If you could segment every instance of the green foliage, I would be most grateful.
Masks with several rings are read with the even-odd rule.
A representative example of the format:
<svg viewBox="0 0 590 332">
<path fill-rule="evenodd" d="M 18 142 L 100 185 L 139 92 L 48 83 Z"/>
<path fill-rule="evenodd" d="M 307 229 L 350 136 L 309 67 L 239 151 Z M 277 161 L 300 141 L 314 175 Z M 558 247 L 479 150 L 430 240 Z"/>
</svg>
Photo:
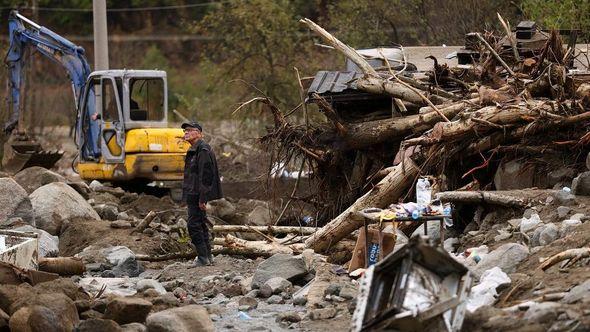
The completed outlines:
<svg viewBox="0 0 590 332">
<path fill-rule="evenodd" d="M 590 28 L 590 1 L 568 0 L 557 1 L 545 0 L 524 0 L 522 5 L 525 13 L 530 19 L 534 20 L 545 28 L 552 29 L 578 29 L 582 30 L 582 35 L 588 39 Z"/>
<path fill-rule="evenodd" d="M 357 48 L 366 47 L 387 46 L 393 43 L 409 46 L 424 45 L 459 45 L 463 44 L 465 33 L 498 27 L 497 11 L 501 13 L 506 20 L 515 21 L 519 10 L 511 1 L 506 0 L 359 0 L 357 1 L 334 1 L 329 7 L 329 14 L 324 23 L 342 40 Z"/>
<path fill-rule="evenodd" d="M 217 6 L 196 27 L 196 31 L 214 38 L 214 42 L 208 43 L 203 51 L 204 58 L 216 67 L 214 81 L 219 84 L 225 83 L 233 79 L 241 79 L 261 90 L 270 97 L 281 104 L 293 105 L 298 103 L 299 95 L 293 69 L 294 66 L 306 67 L 309 62 L 308 54 L 312 44 L 305 34 L 301 33 L 292 2 L 285 0 L 239 0 Z M 233 83 L 230 88 L 238 94 L 244 91 L 244 84 Z"/>
<path fill-rule="evenodd" d="M 334 34 L 350 45 L 357 48 L 366 48 L 389 45 L 393 42 L 400 43 L 401 39 L 399 28 L 404 25 L 408 24 L 412 14 L 414 12 L 412 4 L 409 6 L 402 6 L 402 0 L 376 0 L 372 1 L 350 1 L 336 2 L 329 6 L 330 14 L 330 25 L 335 29 Z"/>
</svg>

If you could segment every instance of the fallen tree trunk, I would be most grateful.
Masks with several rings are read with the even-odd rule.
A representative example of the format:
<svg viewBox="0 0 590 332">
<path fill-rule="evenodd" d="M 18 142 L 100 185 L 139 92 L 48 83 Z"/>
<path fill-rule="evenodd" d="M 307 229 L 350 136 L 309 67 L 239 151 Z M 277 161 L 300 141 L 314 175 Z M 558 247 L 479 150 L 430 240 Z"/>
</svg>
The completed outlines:
<svg viewBox="0 0 590 332">
<path fill-rule="evenodd" d="M 287 234 L 291 233 L 295 234 L 308 235 L 315 233 L 318 229 L 314 227 L 283 226 L 260 226 L 238 225 L 214 225 L 213 228 L 213 232 L 218 233 L 245 232 L 260 232 L 272 234 Z"/>
<path fill-rule="evenodd" d="M 554 255 L 545 260 L 538 268 L 544 271 L 548 269 L 554 265 L 564 260 L 571 259 L 576 261 L 582 258 L 590 257 L 590 247 L 582 248 L 569 249 Z"/>
<path fill-rule="evenodd" d="M 419 169 L 411 159 L 406 158 L 403 162 L 396 166 L 389 174 L 367 193 L 358 199 L 351 206 L 307 239 L 305 243 L 305 247 L 313 249 L 317 252 L 324 252 L 354 231 L 363 225 L 363 220 L 353 218 L 355 212 L 371 207 L 384 208 L 388 205 L 397 201 L 412 183 L 419 172 Z"/>
<path fill-rule="evenodd" d="M 186 252 L 179 252 L 160 255 L 153 255 L 135 254 L 136 260 L 154 262 L 171 260 L 176 259 L 191 259 L 196 257 L 196 252 L 192 251 Z"/>
<path fill-rule="evenodd" d="M 231 235 L 227 235 L 223 238 L 217 238 L 214 240 L 214 244 L 222 246 L 222 248 L 215 248 L 212 252 L 231 255 L 238 255 L 254 257 L 269 257 L 277 253 L 298 254 L 303 251 L 303 244 L 282 245 L 277 242 L 273 242 L 269 243 L 265 241 L 249 241 L 235 237 Z"/>
<path fill-rule="evenodd" d="M 522 126 L 506 132 L 502 131 L 493 133 L 490 135 L 480 139 L 478 141 L 471 144 L 464 150 L 467 155 L 474 154 L 493 149 L 506 142 L 521 139 L 526 135 L 529 136 L 540 133 L 549 129 L 554 130 L 563 127 L 570 126 L 582 123 L 586 121 L 590 121 L 590 112 L 586 112 L 575 115 L 561 118 L 556 120 L 548 121 L 538 124 L 533 123 L 533 124 Z"/>
<path fill-rule="evenodd" d="M 528 204 L 524 199 L 491 191 L 450 191 L 448 192 L 441 192 L 436 194 L 436 197 L 442 201 L 440 202 L 463 203 L 484 203 L 509 207 L 524 207 Z"/>
<path fill-rule="evenodd" d="M 344 149 L 361 149 L 376 144 L 398 138 L 402 138 L 411 134 L 420 134 L 432 128 L 438 122 L 444 120 L 434 111 L 428 111 L 426 113 L 384 120 L 378 120 L 352 124 L 347 125 L 348 132 L 344 139 L 345 144 Z M 452 118 L 460 112 L 478 102 L 480 98 L 475 98 L 468 101 L 458 103 L 439 109 L 447 118 Z"/>
<path fill-rule="evenodd" d="M 435 142 L 458 140 L 479 131 L 488 131 L 491 129 L 501 129 L 507 125 L 529 122 L 544 117 L 550 119 L 561 119 L 562 117 L 549 112 L 557 107 L 550 103 L 536 103 L 532 105 L 512 106 L 505 108 L 499 108 L 495 106 L 485 107 L 475 112 L 469 114 L 467 118 L 458 121 L 448 122 L 440 122 L 435 125 L 430 136 Z"/>
<path fill-rule="evenodd" d="M 419 105 L 425 105 L 427 104 L 420 95 L 419 93 L 399 83 L 393 82 L 377 76 L 366 75 L 357 80 L 356 84 L 358 89 L 374 94 L 385 94 L 395 98 Z M 437 104 L 445 103 L 446 99 L 435 95 L 426 96 L 432 103 Z"/>
<path fill-rule="evenodd" d="M 39 258 L 39 270 L 44 272 L 55 273 L 61 276 L 81 275 L 87 270 L 82 260 L 74 257 L 45 257 L 43 258 Z"/>
</svg>

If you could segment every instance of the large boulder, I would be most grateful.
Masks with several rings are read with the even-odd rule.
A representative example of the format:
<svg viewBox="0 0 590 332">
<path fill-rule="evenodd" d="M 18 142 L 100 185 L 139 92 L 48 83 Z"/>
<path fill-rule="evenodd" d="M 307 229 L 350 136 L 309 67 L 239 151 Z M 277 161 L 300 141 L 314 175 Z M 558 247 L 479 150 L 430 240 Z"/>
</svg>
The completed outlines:
<svg viewBox="0 0 590 332">
<path fill-rule="evenodd" d="M 27 223 L 34 226 L 35 224 L 34 215 L 32 209 L 32 205 L 27 193 L 17 182 L 10 178 L 0 178 L 0 226 L 10 219 L 13 218 L 21 218 Z"/>
<path fill-rule="evenodd" d="M 58 256 L 59 250 L 59 236 L 54 236 L 43 230 L 34 227 L 29 225 L 19 227 L 11 229 L 15 231 L 28 232 L 32 232 L 39 235 L 38 236 L 39 251 L 38 253 L 40 257 L 53 257 Z"/>
<path fill-rule="evenodd" d="M 572 183 L 572 193 L 575 195 L 579 195 L 590 196 L 590 171 L 588 171 L 580 174 L 575 178 L 574 179 Z"/>
<path fill-rule="evenodd" d="M 74 327 L 78 325 L 79 321 L 78 313 L 75 304 L 70 298 L 63 294 L 59 293 L 48 293 L 46 294 L 40 294 L 36 296 L 21 299 L 12 305 L 11 310 L 14 312 L 10 318 L 9 325 L 11 331 L 73 331 Z"/>
<path fill-rule="evenodd" d="M 81 195 L 65 183 L 56 182 L 40 187 L 29 195 L 32 204 L 37 226 L 53 235 L 59 235 L 62 229 L 63 224 L 75 218 L 100 220 L 100 217 Z"/>
<path fill-rule="evenodd" d="M 440 241 L 440 222 L 438 221 L 428 221 L 427 224 L 427 236 L 433 241 Z M 412 233 L 411 237 L 422 236 L 424 236 L 425 223 L 423 223 Z M 406 242 L 407 244 L 407 239 Z"/>
<path fill-rule="evenodd" d="M 235 206 L 224 198 L 223 198 L 207 202 L 207 213 L 218 217 L 225 220 L 232 217 L 236 212 Z"/>
<path fill-rule="evenodd" d="M 90 318 L 92 319 L 87 319 L 81 322 L 76 331 L 79 332 L 120 332 L 124 330 L 113 320 L 96 318 Z"/>
<path fill-rule="evenodd" d="M 184 332 L 201 331 L 203 332 L 216 331 L 211 320 L 205 307 L 198 305 L 189 305 L 183 307 L 175 308 L 162 311 L 149 315 L 146 321 L 146 325 L 149 332 Z"/>
<path fill-rule="evenodd" d="M 528 247 L 515 243 L 506 243 L 484 256 L 481 260 L 475 267 L 473 271 L 478 279 L 485 271 L 497 266 L 502 269 L 503 272 L 508 273 L 513 273 L 522 261 L 527 258 L 529 251 Z"/>
<path fill-rule="evenodd" d="M 14 175 L 14 180 L 22 186 L 29 194 L 33 192 L 40 187 L 50 183 L 59 182 L 65 183 L 66 179 L 62 176 L 45 168 L 37 166 L 26 168 Z"/>
<path fill-rule="evenodd" d="M 271 214 L 271 210 L 266 206 L 258 205 L 248 214 L 246 219 L 248 224 L 252 225 L 263 226 L 267 226 L 272 223 Z"/>
<path fill-rule="evenodd" d="M 502 190 L 521 189 L 533 187 L 535 175 L 535 168 L 522 162 L 513 160 L 501 164 L 498 168 L 494 177 L 494 184 L 497 190 Z"/>
<path fill-rule="evenodd" d="M 104 318 L 111 319 L 120 324 L 125 324 L 137 322 L 138 323 L 143 323 L 146 319 L 152 308 L 152 303 L 144 299 L 127 297 L 117 297 L 110 301 L 107 305 Z"/>
<path fill-rule="evenodd" d="M 87 265 L 87 269 L 91 271 L 102 271 L 108 269 L 116 277 L 138 277 L 144 270 L 140 262 L 136 260 L 135 254 L 128 248 L 124 246 L 115 246 L 103 248 L 104 247 L 90 246 L 74 256 L 82 259 L 83 262 Z M 88 267 L 91 265 L 95 265 L 100 267 L 96 270 Z"/>
<path fill-rule="evenodd" d="M 268 280 L 275 277 L 279 277 L 294 282 L 308 274 L 308 271 L 303 257 L 299 256 L 293 256 L 289 254 L 279 254 L 274 255 L 260 263 L 253 276 L 251 285 L 254 289 L 261 286 Z"/>
</svg>

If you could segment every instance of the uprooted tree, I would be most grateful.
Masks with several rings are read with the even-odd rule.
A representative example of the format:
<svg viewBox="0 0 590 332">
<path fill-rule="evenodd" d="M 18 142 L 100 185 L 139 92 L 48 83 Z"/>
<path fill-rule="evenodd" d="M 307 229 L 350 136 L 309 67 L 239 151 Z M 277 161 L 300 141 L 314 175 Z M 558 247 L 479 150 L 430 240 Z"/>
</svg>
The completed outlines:
<svg viewBox="0 0 590 332">
<path fill-rule="evenodd" d="M 360 227 L 364 222 L 355 219 L 355 212 L 368 207 L 382 208 L 410 197 L 417 176 L 428 174 L 437 177 L 440 190 L 454 190 L 469 184 L 481 188 L 493 187 L 492 176 L 503 159 L 526 158 L 532 162 L 544 162 L 539 157 L 566 160 L 575 165 L 588 149 L 589 135 L 585 127 L 590 120 L 590 86 L 584 77 L 577 76 L 570 68 L 577 55 L 573 49 L 564 47 L 560 36 L 555 31 L 545 35 L 547 41 L 537 52 L 520 54 L 509 34 L 474 34 L 478 39 L 479 60 L 469 67 L 450 68 L 435 61 L 433 70 L 420 78 L 392 67 L 375 69 L 357 52 L 308 19 L 300 20 L 331 46 L 356 64 L 361 71 L 355 82 L 357 89 L 372 94 L 389 96 L 398 104 L 408 105 L 404 113 L 386 118 L 349 122 L 343 119 L 327 100 L 315 93 L 308 95 L 328 121 L 314 124 L 290 123 L 285 115 L 266 97 L 255 100 L 265 103 L 274 116 L 274 128 L 260 140 L 272 153 L 273 159 L 287 163 L 302 160 L 313 172 L 316 190 L 307 197 L 290 197 L 314 204 L 323 227 L 305 241 L 305 246 L 324 252 Z"/>
</svg>

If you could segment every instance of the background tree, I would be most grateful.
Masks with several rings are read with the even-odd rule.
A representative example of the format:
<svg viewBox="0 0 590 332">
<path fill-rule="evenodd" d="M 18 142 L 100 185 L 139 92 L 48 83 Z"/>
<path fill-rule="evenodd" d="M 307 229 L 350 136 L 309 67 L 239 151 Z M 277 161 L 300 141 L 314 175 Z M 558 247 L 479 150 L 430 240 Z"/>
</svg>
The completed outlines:
<svg viewBox="0 0 590 332">
<path fill-rule="evenodd" d="M 527 17 L 536 21 L 545 28 L 550 29 L 580 29 L 582 40 L 587 41 L 590 36 L 590 1 L 568 0 L 557 1 L 545 0 L 524 0 L 522 4 L 523 10 Z"/>
</svg>

